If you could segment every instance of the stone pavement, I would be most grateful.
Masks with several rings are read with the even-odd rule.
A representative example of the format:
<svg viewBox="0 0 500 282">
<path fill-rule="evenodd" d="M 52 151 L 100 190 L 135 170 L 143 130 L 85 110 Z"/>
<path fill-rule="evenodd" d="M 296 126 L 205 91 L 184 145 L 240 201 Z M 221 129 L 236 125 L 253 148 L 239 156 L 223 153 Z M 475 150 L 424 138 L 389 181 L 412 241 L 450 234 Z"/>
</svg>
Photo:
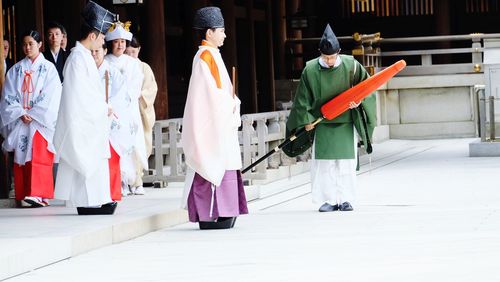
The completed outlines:
<svg viewBox="0 0 500 282">
<path fill-rule="evenodd" d="M 251 214 L 239 217 L 235 229 L 216 231 L 200 231 L 195 224 L 182 224 L 150 233 L 137 239 L 125 241 L 146 233 L 143 225 L 152 224 L 152 230 L 185 222 L 185 212 L 177 210 L 180 194 L 180 187 L 155 190 L 150 189 L 145 197 L 134 196 L 123 203 L 114 217 L 73 217 L 74 211 L 61 207 L 32 210 L 0 209 L 0 275 L 21 273 L 21 266 L 30 262 L 33 269 L 43 265 L 39 260 L 53 256 L 51 263 L 59 262 L 13 278 L 9 282 L 32 281 L 231 281 L 500 281 L 498 262 L 500 258 L 500 192 L 498 178 L 500 167 L 500 158 L 468 158 L 468 145 L 473 139 L 411 141 L 391 140 L 375 145 L 371 162 L 363 155 L 359 176 L 358 201 L 354 204 L 355 212 L 317 213 L 318 205 L 311 203 L 307 173 L 276 182 L 269 190 L 286 187 L 278 193 L 261 193 L 260 199 L 249 202 Z M 152 215 L 156 212 L 164 215 L 155 220 L 145 220 L 139 213 Z M 168 222 L 165 218 L 178 218 Z"/>
</svg>

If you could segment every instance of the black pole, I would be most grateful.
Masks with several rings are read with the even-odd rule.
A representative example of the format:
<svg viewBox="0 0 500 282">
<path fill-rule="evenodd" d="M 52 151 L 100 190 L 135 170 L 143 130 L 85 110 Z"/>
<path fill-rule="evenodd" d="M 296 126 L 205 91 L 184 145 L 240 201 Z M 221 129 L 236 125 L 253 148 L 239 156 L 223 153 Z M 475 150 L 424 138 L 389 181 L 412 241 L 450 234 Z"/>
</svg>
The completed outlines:
<svg viewBox="0 0 500 282">
<path fill-rule="evenodd" d="M 242 174 L 246 173 L 246 172 L 254 167 L 261 162 L 266 159 L 273 154 L 279 151 L 285 146 L 299 137 L 306 132 L 305 127 L 299 129 L 295 134 L 290 136 L 284 142 L 280 144 L 272 150 L 267 153 L 256 161 L 241 171 Z M 323 117 L 316 119 L 316 121 L 311 125 L 314 125 L 318 124 L 322 119 L 323 121 Z"/>
</svg>

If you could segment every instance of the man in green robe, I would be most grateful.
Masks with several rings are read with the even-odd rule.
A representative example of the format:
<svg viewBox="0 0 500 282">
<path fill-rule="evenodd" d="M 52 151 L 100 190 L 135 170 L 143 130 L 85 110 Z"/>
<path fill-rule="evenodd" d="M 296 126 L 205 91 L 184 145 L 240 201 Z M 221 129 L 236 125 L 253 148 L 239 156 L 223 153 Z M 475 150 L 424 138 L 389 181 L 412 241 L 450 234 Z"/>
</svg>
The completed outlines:
<svg viewBox="0 0 500 282">
<path fill-rule="evenodd" d="M 330 26 L 327 25 L 319 45 L 320 56 L 307 62 L 301 76 L 300 82 L 295 95 L 294 101 L 287 124 L 287 131 L 293 131 L 305 127 L 311 137 L 312 149 L 311 178 L 313 203 L 322 203 L 319 212 L 325 212 L 337 210 L 346 211 L 354 210 L 351 204 L 355 200 L 356 171 L 358 167 L 358 139 L 362 140 L 361 144 L 367 145 L 367 152 L 371 152 L 370 140 L 376 123 L 376 97 L 374 93 L 368 96 L 360 104 L 350 103 L 350 110 L 331 120 L 324 120 L 315 126 L 311 124 L 322 115 L 320 110 L 321 106 L 346 90 L 366 79 L 370 76 L 361 64 L 351 56 L 339 54 L 340 50 L 340 45 Z"/>
</svg>

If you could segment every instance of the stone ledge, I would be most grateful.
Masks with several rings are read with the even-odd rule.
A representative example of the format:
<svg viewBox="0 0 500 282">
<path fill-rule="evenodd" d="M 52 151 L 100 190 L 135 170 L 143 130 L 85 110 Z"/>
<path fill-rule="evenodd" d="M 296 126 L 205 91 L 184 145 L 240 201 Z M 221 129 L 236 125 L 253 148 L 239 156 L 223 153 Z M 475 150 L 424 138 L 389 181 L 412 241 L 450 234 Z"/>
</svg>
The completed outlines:
<svg viewBox="0 0 500 282">
<path fill-rule="evenodd" d="M 491 141 L 482 142 L 479 139 L 475 141 L 470 143 L 469 144 L 469 157 L 500 157 L 500 142 L 489 142 Z"/>
</svg>

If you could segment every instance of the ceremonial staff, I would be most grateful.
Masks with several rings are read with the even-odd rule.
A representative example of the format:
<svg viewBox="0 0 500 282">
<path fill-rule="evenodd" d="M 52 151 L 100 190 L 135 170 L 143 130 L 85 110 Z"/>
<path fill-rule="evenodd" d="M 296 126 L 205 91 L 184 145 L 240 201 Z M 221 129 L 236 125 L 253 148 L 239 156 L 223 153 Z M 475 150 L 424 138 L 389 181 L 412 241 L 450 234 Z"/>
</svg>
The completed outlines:
<svg viewBox="0 0 500 282">
<path fill-rule="evenodd" d="M 108 103 L 109 95 L 109 89 L 108 91 L 109 85 L 109 74 L 107 70 L 105 72 L 105 99 L 106 103 Z"/>
<path fill-rule="evenodd" d="M 399 72 L 406 66 L 406 62 L 403 59 L 397 62 L 358 84 L 340 94 L 325 104 L 321 108 L 321 112 L 323 116 L 315 120 L 312 124 L 314 127 L 324 119 L 332 120 L 349 109 L 349 105 L 353 102 L 359 104 L 367 96 L 373 92 Z M 305 128 L 301 128 L 283 142 L 253 163 L 241 171 L 243 174 L 276 152 L 280 151 L 285 146 L 299 137 L 306 132 Z"/>
</svg>

